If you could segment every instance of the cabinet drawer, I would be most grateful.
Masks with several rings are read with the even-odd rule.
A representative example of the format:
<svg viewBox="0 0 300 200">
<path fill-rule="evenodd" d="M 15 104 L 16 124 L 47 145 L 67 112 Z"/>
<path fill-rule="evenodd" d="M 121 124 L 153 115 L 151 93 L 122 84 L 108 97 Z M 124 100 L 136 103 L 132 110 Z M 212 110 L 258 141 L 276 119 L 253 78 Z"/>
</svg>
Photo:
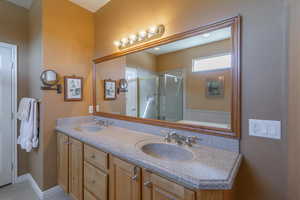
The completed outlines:
<svg viewBox="0 0 300 200">
<path fill-rule="evenodd" d="M 157 175 L 153 174 L 151 174 L 150 179 L 153 185 L 153 191 L 154 199 L 175 199 L 194 200 L 195 198 L 195 192 L 191 191 L 187 189 L 182 186 L 163 178 Z M 165 196 L 167 198 L 158 198 L 161 196 Z M 176 197 L 176 198 L 174 197 L 175 195 Z"/>
<path fill-rule="evenodd" d="M 108 171 L 108 154 L 99 150 L 88 145 L 85 145 L 84 148 L 84 160 L 88 162 L 96 167 L 106 171 L 107 169 Z"/>
<path fill-rule="evenodd" d="M 107 200 L 108 180 L 108 175 L 100 170 L 94 167 L 88 163 L 86 162 L 84 162 L 84 186 L 86 190 L 87 190 L 95 196 L 95 197 L 100 199 L 101 200 Z"/>
<path fill-rule="evenodd" d="M 85 190 L 84 191 L 84 200 L 97 200 L 89 191 Z"/>
</svg>

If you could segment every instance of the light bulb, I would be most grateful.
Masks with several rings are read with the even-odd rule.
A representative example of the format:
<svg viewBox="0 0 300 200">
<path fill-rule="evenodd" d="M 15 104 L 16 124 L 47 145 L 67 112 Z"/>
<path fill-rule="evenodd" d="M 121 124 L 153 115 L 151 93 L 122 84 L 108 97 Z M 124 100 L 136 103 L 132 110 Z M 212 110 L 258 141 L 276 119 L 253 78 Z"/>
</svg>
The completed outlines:
<svg viewBox="0 0 300 200">
<path fill-rule="evenodd" d="M 124 46 L 128 44 L 128 38 L 124 38 L 120 41 L 122 42 L 122 46 Z"/>
<path fill-rule="evenodd" d="M 121 43 L 120 41 L 114 41 L 114 45 L 118 47 L 122 44 Z"/>
<path fill-rule="evenodd" d="M 203 37 L 208 38 L 206 37 L 210 37 L 210 34 L 209 33 L 205 33 L 204 35 L 203 33 Z"/>
<path fill-rule="evenodd" d="M 148 31 L 150 32 L 148 33 L 155 34 L 156 34 L 158 30 L 158 27 L 156 26 L 151 26 Z"/>
<path fill-rule="evenodd" d="M 136 41 L 137 37 L 137 36 L 133 34 L 129 36 L 130 42 L 132 44 Z"/>
<path fill-rule="evenodd" d="M 144 39 L 147 34 L 147 32 L 143 30 L 139 32 L 139 37 L 140 39 Z"/>
</svg>

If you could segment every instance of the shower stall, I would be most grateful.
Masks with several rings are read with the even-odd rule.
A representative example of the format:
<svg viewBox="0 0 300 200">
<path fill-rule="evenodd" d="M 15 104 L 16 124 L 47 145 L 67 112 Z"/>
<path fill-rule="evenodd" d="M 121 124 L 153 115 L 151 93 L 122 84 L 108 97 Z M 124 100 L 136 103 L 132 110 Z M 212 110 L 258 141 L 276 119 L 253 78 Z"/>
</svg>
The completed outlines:
<svg viewBox="0 0 300 200">
<path fill-rule="evenodd" d="M 183 72 L 179 70 L 169 71 L 158 74 L 154 72 L 147 70 L 139 68 L 133 67 L 126 67 L 126 78 L 129 84 L 128 88 L 128 92 L 126 94 L 126 115 L 135 117 L 144 118 L 165 120 L 173 122 L 183 120 Z"/>
</svg>

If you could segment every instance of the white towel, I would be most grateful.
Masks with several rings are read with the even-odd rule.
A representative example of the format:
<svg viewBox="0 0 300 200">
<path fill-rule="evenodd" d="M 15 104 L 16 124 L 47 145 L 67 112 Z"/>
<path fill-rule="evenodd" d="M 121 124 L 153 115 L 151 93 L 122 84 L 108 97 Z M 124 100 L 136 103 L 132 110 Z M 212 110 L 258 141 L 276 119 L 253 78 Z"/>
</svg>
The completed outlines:
<svg viewBox="0 0 300 200">
<path fill-rule="evenodd" d="M 37 101 L 34 99 L 30 99 L 29 102 L 30 105 L 29 116 L 27 120 L 21 120 L 20 132 L 20 136 L 18 138 L 18 144 L 20 144 L 21 148 L 26 150 L 28 152 L 32 151 L 33 148 L 37 148 L 39 143 L 38 134 L 38 112 Z"/>
<path fill-rule="evenodd" d="M 32 99 L 30 98 L 22 98 L 19 105 L 17 114 L 17 118 L 20 120 L 27 120 L 29 119 L 30 105 L 31 105 L 30 103 Z"/>
</svg>

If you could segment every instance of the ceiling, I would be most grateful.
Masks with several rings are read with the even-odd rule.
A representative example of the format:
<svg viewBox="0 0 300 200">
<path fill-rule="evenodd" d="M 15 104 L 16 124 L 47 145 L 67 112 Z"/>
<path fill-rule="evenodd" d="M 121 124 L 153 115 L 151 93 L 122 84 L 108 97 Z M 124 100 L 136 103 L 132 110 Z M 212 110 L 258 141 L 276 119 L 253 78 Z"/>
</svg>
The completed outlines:
<svg viewBox="0 0 300 200">
<path fill-rule="evenodd" d="M 225 28 L 214 31 L 204 34 L 199 35 L 185 39 L 181 40 L 171 43 L 154 48 L 145 51 L 147 52 L 156 55 L 160 55 L 177 51 L 202 45 L 203 45 L 223 40 L 228 39 L 231 37 L 231 28 L 229 28 L 231 27 Z"/>
<path fill-rule="evenodd" d="M 68 0 L 92 12 L 96 12 L 97 11 L 107 3 L 111 0 Z M 34 0 L 6 0 L 17 5 L 28 9 L 30 8 L 33 1 Z"/>
<path fill-rule="evenodd" d="M 96 12 L 97 11 L 111 0 L 68 0 L 88 10 L 92 12 Z"/>
<path fill-rule="evenodd" d="M 8 1 L 22 7 L 29 9 L 30 8 L 33 1 L 34 0 L 6 0 Z"/>
</svg>

